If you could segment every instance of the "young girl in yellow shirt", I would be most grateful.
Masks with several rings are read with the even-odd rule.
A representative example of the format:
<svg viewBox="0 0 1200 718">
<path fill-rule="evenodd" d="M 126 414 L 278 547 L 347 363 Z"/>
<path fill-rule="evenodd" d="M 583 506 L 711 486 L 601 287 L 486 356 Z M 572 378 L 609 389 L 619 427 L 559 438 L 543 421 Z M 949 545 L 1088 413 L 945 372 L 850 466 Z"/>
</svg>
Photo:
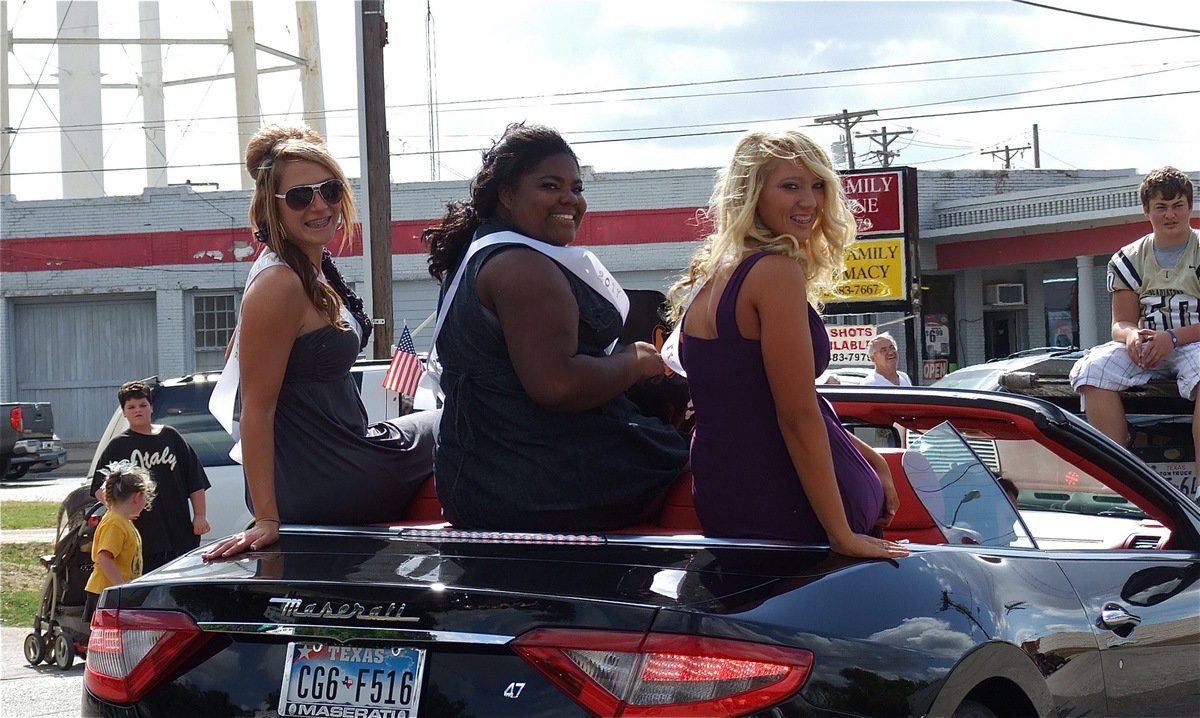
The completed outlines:
<svg viewBox="0 0 1200 718">
<path fill-rule="evenodd" d="M 126 583 L 142 574 L 142 547 L 140 535 L 132 522 L 153 502 L 156 486 L 148 471 L 127 461 L 112 463 L 105 469 L 104 494 L 107 512 L 98 525 L 93 538 L 91 553 L 94 569 L 85 588 L 86 596 L 84 619 L 89 621 L 96 608 L 100 594 L 107 587 Z"/>
</svg>

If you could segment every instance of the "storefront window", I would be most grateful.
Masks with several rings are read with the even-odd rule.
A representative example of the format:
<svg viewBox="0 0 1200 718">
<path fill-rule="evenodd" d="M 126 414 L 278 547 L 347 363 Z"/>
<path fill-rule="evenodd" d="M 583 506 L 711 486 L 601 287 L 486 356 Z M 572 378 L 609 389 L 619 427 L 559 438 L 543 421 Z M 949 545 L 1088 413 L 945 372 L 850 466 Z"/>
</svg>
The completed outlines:
<svg viewBox="0 0 1200 718">
<path fill-rule="evenodd" d="M 924 346 L 924 365 L 922 369 L 923 384 L 931 382 L 958 368 L 957 335 L 955 324 L 954 301 L 954 278 L 950 275 L 927 275 L 922 277 L 922 335 Z"/>
<path fill-rule="evenodd" d="M 1047 277 L 1044 281 L 1044 288 L 1046 319 L 1046 332 L 1047 344 L 1054 347 L 1067 348 L 1079 346 L 1078 304 L 1077 280 L 1073 275 L 1064 277 Z"/>
</svg>

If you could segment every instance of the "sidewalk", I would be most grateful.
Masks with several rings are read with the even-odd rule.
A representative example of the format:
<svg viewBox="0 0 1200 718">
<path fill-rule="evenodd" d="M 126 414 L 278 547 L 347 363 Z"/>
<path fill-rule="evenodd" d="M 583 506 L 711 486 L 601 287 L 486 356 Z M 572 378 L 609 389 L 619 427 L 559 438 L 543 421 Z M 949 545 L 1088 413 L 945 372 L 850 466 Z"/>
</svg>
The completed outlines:
<svg viewBox="0 0 1200 718">
<path fill-rule="evenodd" d="M 0 498 L 6 502 L 39 501 L 61 502 L 72 491 L 87 483 L 80 473 L 68 474 L 63 472 L 66 467 L 57 471 L 15 481 L 6 481 L 0 484 Z M 27 543 L 54 543 L 56 529 L 53 526 L 47 528 L 0 530 L 0 544 Z"/>
<path fill-rule="evenodd" d="M 0 531 L 0 544 L 35 543 L 40 543 L 53 544 L 55 540 L 56 529 L 51 528 L 35 529 L 4 530 Z"/>
</svg>

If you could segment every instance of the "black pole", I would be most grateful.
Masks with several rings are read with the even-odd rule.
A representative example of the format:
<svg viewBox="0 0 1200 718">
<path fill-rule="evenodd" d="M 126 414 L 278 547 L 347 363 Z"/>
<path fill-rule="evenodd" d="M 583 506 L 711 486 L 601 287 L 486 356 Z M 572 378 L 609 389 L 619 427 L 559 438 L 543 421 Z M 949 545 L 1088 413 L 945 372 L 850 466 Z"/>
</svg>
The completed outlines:
<svg viewBox="0 0 1200 718">
<path fill-rule="evenodd" d="M 370 280 L 372 284 L 372 317 L 383 322 L 374 326 L 374 354 L 376 359 L 390 358 L 394 339 L 392 273 L 390 156 L 386 117 L 383 47 L 387 44 L 387 29 L 382 0 L 361 0 L 360 7 L 363 39 L 364 105 L 366 132 L 366 154 L 363 175 L 369 178 L 367 199 L 369 211 L 371 254 Z"/>
</svg>

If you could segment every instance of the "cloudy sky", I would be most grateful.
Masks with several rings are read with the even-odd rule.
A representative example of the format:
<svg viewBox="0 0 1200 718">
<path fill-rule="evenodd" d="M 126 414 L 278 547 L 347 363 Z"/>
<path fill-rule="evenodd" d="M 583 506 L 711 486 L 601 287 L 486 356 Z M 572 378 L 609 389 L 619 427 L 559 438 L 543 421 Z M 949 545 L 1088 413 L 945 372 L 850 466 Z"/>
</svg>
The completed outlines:
<svg viewBox="0 0 1200 718">
<path fill-rule="evenodd" d="M 478 167 L 479 153 L 509 122 L 522 120 L 555 125 L 572 142 L 582 161 L 600 171 L 712 167 L 723 164 L 741 131 L 760 126 L 800 127 L 828 147 L 843 131 L 814 119 L 843 111 L 877 111 L 853 128 L 856 134 L 888 132 L 896 163 L 927 169 L 999 169 L 1004 159 L 987 151 L 1031 145 L 1037 124 L 1041 167 L 1063 169 L 1153 168 L 1168 163 L 1200 171 L 1200 3 L 1132 3 L 1113 0 L 1044 0 L 1043 7 L 1011 0 L 923 2 L 716 2 L 656 0 L 432 1 L 439 158 L 431 168 L 426 63 L 426 3 L 422 0 L 385 2 L 390 42 L 384 50 L 393 181 L 466 178 Z M 213 80 L 167 88 L 169 182 L 215 182 L 224 190 L 240 186 L 233 81 Z M 344 0 L 317 0 L 328 139 L 350 176 L 359 175 L 354 5 Z M 56 90 L 11 90 L 13 190 L 20 200 L 60 197 L 58 101 Z M 105 91 L 103 139 L 107 169 L 105 185 L 108 194 L 139 194 L 144 180 L 140 101 L 135 90 Z M 56 2 L 8 0 L 7 21 L 17 41 L 9 63 L 10 84 L 52 84 L 58 67 L 54 46 L 19 42 L 20 38 L 54 37 Z M 230 30 L 228 2 L 161 2 L 163 37 L 220 38 Z M 165 50 L 164 80 L 173 81 L 232 72 L 232 54 L 222 46 L 171 45 Z M 255 28 L 259 43 L 287 52 L 297 51 L 293 2 L 255 1 Z M 296 120 L 302 107 L 297 71 L 263 74 L 259 80 L 265 121 Z M 134 83 L 140 64 L 137 46 L 109 45 L 100 52 L 104 83 Z M 137 34 L 137 3 L 99 0 L 100 37 L 131 37 Z M 856 136 L 857 166 L 878 165 L 878 142 Z M 1011 156 L 1014 168 L 1034 167 L 1031 149 Z M 266 53 L 259 53 L 260 70 L 282 63 Z"/>
</svg>

